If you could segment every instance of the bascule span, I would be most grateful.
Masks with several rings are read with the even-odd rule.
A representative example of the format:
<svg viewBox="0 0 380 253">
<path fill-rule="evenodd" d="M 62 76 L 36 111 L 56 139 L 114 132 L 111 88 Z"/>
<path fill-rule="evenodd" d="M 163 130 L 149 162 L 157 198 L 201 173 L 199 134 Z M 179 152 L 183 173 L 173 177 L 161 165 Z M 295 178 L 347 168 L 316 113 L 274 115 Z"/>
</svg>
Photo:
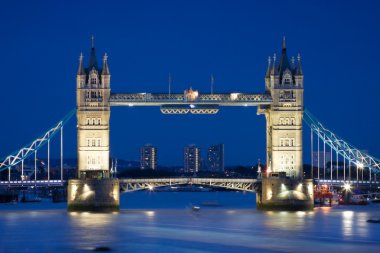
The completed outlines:
<svg viewBox="0 0 380 253">
<path fill-rule="evenodd" d="M 127 192 L 148 189 L 152 190 L 159 187 L 171 186 L 182 185 L 203 185 L 213 187 L 219 187 L 239 191 L 256 192 L 261 182 L 260 180 L 254 179 L 247 179 L 225 178 L 187 178 L 181 177 L 179 178 L 159 178 L 123 179 L 119 179 L 120 185 L 120 189 Z"/>
</svg>

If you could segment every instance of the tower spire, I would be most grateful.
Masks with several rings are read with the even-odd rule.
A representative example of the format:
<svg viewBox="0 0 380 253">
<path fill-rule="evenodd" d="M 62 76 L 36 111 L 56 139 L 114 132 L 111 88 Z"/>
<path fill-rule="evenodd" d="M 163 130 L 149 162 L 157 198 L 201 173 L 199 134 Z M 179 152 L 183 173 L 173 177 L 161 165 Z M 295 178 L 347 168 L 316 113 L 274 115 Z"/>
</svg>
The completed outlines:
<svg viewBox="0 0 380 253">
<path fill-rule="evenodd" d="M 301 59 L 300 54 L 298 54 L 297 59 L 298 59 L 298 63 L 296 73 L 296 75 L 303 75 L 303 73 L 301 65 Z"/>
<path fill-rule="evenodd" d="M 83 55 L 81 51 L 79 59 L 79 64 L 78 68 L 77 75 L 85 75 L 85 73 L 83 65 Z"/>
<path fill-rule="evenodd" d="M 90 72 L 94 67 L 97 71 L 98 70 L 98 66 L 95 53 L 94 42 L 94 37 L 93 33 L 91 38 L 92 42 L 91 53 L 90 57 L 88 69 Z"/>
<path fill-rule="evenodd" d="M 286 50 L 286 40 L 284 35 L 282 45 L 282 50 L 281 55 L 279 61 L 279 66 L 278 71 L 281 76 L 284 70 L 285 71 L 287 69 L 291 70 L 291 66 L 290 66 Z"/>
</svg>

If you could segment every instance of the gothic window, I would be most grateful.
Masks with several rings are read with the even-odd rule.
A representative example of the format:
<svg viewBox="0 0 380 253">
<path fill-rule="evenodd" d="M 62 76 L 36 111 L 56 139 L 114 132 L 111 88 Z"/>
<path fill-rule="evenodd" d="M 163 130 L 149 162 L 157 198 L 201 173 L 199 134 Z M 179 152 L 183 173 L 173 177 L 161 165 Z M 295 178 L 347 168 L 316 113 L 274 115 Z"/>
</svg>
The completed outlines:
<svg viewBox="0 0 380 253">
<path fill-rule="evenodd" d="M 285 91 L 283 97 L 285 99 L 289 99 L 293 98 L 293 91 Z"/>
<path fill-rule="evenodd" d="M 95 85 L 97 82 L 97 80 L 96 76 L 92 76 L 90 80 L 91 85 Z"/>
<path fill-rule="evenodd" d="M 92 139 L 92 146 L 95 146 L 95 139 Z"/>
<path fill-rule="evenodd" d="M 100 148 L 101 144 L 101 139 L 98 139 L 98 145 Z"/>
<path fill-rule="evenodd" d="M 87 139 L 87 146 L 90 146 L 90 139 Z"/>
<path fill-rule="evenodd" d="M 98 125 L 101 125 L 101 120 L 102 119 L 98 118 Z"/>
<path fill-rule="evenodd" d="M 295 118 L 291 118 L 291 125 L 295 125 Z"/>
<path fill-rule="evenodd" d="M 281 118 L 280 117 L 280 121 L 279 124 L 282 125 L 284 124 L 283 121 L 285 119 Z"/>
<path fill-rule="evenodd" d="M 86 94 L 86 98 L 90 98 L 90 92 L 87 91 Z"/>
<path fill-rule="evenodd" d="M 291 74 L 289 70 L 286 70 L 283 76 L 282 80 L 282 84 L 285 85 L 290 85 L 292 83 L 292 79 Z"/>
</svg>

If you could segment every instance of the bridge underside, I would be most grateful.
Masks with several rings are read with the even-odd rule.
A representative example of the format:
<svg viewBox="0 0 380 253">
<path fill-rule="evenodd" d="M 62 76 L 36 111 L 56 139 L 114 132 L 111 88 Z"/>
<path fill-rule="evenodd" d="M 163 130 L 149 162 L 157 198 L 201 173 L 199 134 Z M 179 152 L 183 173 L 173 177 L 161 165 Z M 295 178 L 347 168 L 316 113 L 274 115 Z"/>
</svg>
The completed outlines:
<svg viewBox="0 0 380 253">
<path fill-rule="evenodd" d="M 120 189 L 127 192 L 140 190 L 151 189 L 168 186 L 183 185 L 202 185 L 214 187 L 218 187 L 235 190 L 241 191 L 254 192 L 260 182 L 255 179 L 229 179 L 207 178 L 164 178 L 160 179 L 120 179 Z"/>
</svg>

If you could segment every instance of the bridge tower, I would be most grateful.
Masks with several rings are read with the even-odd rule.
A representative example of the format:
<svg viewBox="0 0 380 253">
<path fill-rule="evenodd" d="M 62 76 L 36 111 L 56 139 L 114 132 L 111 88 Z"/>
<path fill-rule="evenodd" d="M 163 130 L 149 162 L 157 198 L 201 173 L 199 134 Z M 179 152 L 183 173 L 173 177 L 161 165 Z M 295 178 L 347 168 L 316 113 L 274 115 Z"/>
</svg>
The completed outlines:
<svg viewBox="0 0 380 253">
<path fill-rule="evenodd" d="M 69 187 L 68 206 L 69 210 L 87 210 L 118 209 L 119 203 L 119 184 L 117 180 L 110 179 L 109 174 L 109 154 L 110 150 L 109 139 L 110 104 L 109 100 L 110 96 L 110 73 L 107 60 L 108 56 L 104 53 L 102 70 L 98 65 L 95 52 L 94 39 L 92 36 L 92 44 L 90 57 L 88 67 L 84 67 L 82 54 L 80 55 L 76 81 L 77 113 L 77 124 L 78 180 L 70 180 Z"/>
<path fill-rule="evenodd" d="M 270 57 L 268 61 L 268 66 L 265 78 L 266 93 L 271 95 L 273 101 L 271 105 L 258 107 L 258 114 L 264 114 L 266 118 L 267 166 L 267 172 L 263 173 L 262 182 L 262 192 L 257 195 L 258 208 L 267 209 L 310 209 L 313 205 L 313 186 L 311 180 L 307 180 L 303 179 L 302 138 L 302 122 L 304 106 L 303 95 L 304 88 L 303 84 L 304 78 L 299 54 L 298 56 L 297 67 L 293 56 L 290 62 L 287 53 L 286 42 L 284 37 L 278 66 L 276 56 L 274 55 L 272 64 Z"/>
</svg>

